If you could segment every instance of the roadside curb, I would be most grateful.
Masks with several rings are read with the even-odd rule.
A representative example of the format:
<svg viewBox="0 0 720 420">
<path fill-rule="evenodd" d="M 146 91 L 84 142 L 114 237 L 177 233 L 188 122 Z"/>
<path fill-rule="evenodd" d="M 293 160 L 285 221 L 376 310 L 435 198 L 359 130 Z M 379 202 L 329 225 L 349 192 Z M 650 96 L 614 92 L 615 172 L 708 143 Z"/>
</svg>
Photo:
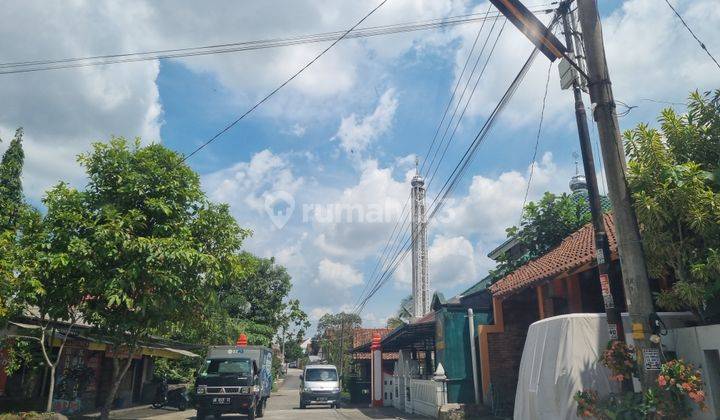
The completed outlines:
<svg viewBox="0 0 720 420">
<path fill-rule="evenodd" d="M 111 410 L 110 413 L 111 417 L 114 414 L 121 414 L 135 410 L 144 409 L 148 409 L 153 406 L 150 404 L 144 404 L 142 405 L 138 405 L 120 409 Z M 100 411 L 95 412 L 87 413 L 82 414 L 82 418 L 100 417 Z"/>
</svg>

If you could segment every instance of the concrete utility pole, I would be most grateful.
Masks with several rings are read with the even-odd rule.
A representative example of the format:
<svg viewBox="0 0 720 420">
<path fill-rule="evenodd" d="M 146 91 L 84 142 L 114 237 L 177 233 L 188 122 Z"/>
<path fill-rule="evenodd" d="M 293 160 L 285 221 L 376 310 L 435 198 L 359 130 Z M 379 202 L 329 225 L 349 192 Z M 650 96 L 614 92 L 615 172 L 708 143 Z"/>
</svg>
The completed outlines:
<svg viewBox="0 0 720 420">
<path fill-rule="evenodd" d="M 609 278 L 610 254 L 608 239 L 603 218 L 603 211 L 600 198 L 586 113 L 579 78 L 576 72 L 572 85 L 575 102 L 575 111 L 582 158 L 592 222 L 594 230 L 594 237 L 596 249 L 596 260 L 606 314 L 610 340 L 625 341 L 624 333 L 619 310 L 615 305 L 611 291 Z M 561 3 L 561 7 L 564 35 L 569 55 L 578 57 L 579 49 L 574 48 L 573 29 L 570 23 L 570 0 Z"/>
<path fill-rule="evenodd" d="M 632 206 L 629 189 L 625 177 L 626 165 L 613 94 L 606 61 L 600 18 L 596 0 L 578 0 L 578 13 L 584 44 L 589 79 L 588 86 L 595 120 L 597 123 L 608 186 L 609 194 L 613 207 L 615 226 L 626 300 L 632 326 L 632 332 L 641 372 L 641 381 L 644 391 L 650 386 L 657 376 L 660 363 L 659 349 L 650 340 L 649 317 L 654 310 L 648 282 L 648 277 L 638 224 Z"/>
</svg>

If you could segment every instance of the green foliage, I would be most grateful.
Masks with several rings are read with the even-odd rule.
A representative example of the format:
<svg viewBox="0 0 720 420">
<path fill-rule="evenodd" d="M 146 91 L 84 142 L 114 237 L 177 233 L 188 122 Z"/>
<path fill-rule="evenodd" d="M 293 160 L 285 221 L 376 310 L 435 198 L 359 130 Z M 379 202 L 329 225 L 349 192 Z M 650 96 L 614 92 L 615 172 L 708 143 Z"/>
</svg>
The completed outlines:
<svg viewBox="0 0 720 420">
<path fill-rule="evenodd" d="M 17 414 L 11 413 L 6 413 L 0 414 L 0 420 L 52 420 L 58 417 L 53 413 L 49 413 L 27 412 L 22 412 Z"/>
<path fill-rule="evenodd" d="M 561 243 L 563 239 L 586 224 L 592 219 L 587 202 L 584 197 L 580 198 L 564 193 L 558 196 L 547 191 L 538 202 L 530 202 L 525 206 L 520 226 L 516 226 L 506 229 L 509 238 L 513 237 L 517 239 L 525 252 L 520 258 L 513 258 L 506 254 L 499 259 L 496 269 L 491 272 L 494 280 L 498 280 L 528 262 L 543 255 Z"/>
<path fill-rule="evenodd" d="M 342 375 L 346 375 L 350 371 L 352 358 L 346 352 L 352 348 L 353 342 L 354 330 L 361 327 L 362 320 L 358 314 L 341 312 L 337 314 L 325 314 L 319 320 L 317 326 L 317 337 L 323 352 L 324 357 L 332 364 L 336 365 L 340 369 L 342 365 Z"/>
<path fill-rule="evenodd" d="M 660 131 L 643 124 L 624 133 L 626 150 L 629 157 L 628 179 L 633 195 L 635 208 L 641 228 L 650 274 L 655 277 L 664 277 L 676 280 L 671 290 L 662 292 L 658 298 L 659 305 L 671 311 L 689 307 L 704 318 L 708 317 L 707 309 L 709 304 L 717 300 L 720 289 L 720 150 L 720 90 L 713 95 L 696 93 L 691 94 L 687 114 L 680 115 L 671 109 L 663 110 L 660 119 Z"/>
<path fill-rule="evenodd" d="M 23 133 L 22 128 L 18 128 L 8 148 L 4 153 L 0 162 L 0 207 L 3 211 L 0 215 L 0 229 L 9 229 L 14 225 L 14 221 L 17 217 L 17 213 L 24 204 L 21 178 L 24 161 L 24 152 L 22 146 L 22 137 Z"/>
<path fill-rule="evenodd" d="M 154 376 L 157 378 L 166 378 L 169 383 L 189 383 L 193 381 L 194 375 L 198 368 L 198 360 L 186 358 L 177 359 L 156 358 L 154 362 Z"/>
<path fill-rule="evenodd" d="M 22 129 L 18 129 L 12 141 L 0 160 L 0 320 L 18 313 L 22 308 L 25 298 L 38 292 L 39 285 L 31 279 L 21 275 L 26 271 L 25 263 L 33 263 L 32 258 L 25 258 L 23 245 L 28 242 L 27 236 L 29 231 L 39 218 L 38 212 L 25 203 L 22 191 L 21 175 L 24 162 L 24 154 L 22 146 Z"/>
<path fill-rule="evenodd" d="M 206 327 L 217 296 L 215 292 L 219 286 L 241 276 L 244 270 L 239 252 L 243 239 L 250 233 L 240 228 L 229 213 L 228 206 L 210 203 L 201 189 L 198 176 L 183 162 L 181 156 L 159 144 L 141 146 L 138 139 L 132 144 L 121 138 L 113 138 L 109 143 L 95 143 L 92 151 L 79 157 L 79 161 L 86 171 L 89 181 L 85 190 L 80 191 L 61 183 L 48 192 L 44 202 L 48 210 L 40 234 L 43 239 L 38 247 L 39 258 L 37 276 L 45 282 L 71 282 L 74 287 L 58 284 L 59 296 L 47 295 L 81 309 L 84 320 L 112 339 L 115 349 L 133 349 L 151 334 L 168 335 L 181 330 L 199 331 Z M 115 365 L 115 384 L 121 379 L 130 363 L 124 362 L 122 369 Z"/>
<path fill-rule="evenodd" d="M 270 346 L 274 337 L 278 331 L 287 332 L 292 325 L 300 329 L 295 332 L 301 335 L 309 325 L 306 314 L 302 311 L 298 300 L 287 299 L 291 286 L 291 279 L 285 268 L 276 264 L 273 258 L 260 258 L 248 253 L 240 253 L 236 267 L 240 268 L 230 280 L 212 287 L 217 299 L 207 306 L 208 317 L 204 328 L 191 330 L 183 329 L 174 332 L 173 338 L 205 344 L 234 344 L 240 334 L 244 332 L 248 337 L 248 342 L 252 344 Z"/>
<path fill-rule="evenodd" d="M 702 412 L 706 410 L 704 386 L 700 372 L 693 365 L 680 360 L 671 360 L 662 364 L 657 379 L 644 394 L 627 391 L 600 398 L 596 391 L 587 389 L 577 392 L 574 396 L 577 406 L 576 413 L 578 417 L 604 420 L 627 419 L 682 419 L 691 417 L 693 410 L 689 400 L 693 401 Z M 639 374 L 634 347 L 618 341 L 610 341 L 599 361 L 611 371 L 610 380 L 631 380 Z"/>
<path fill-rule="evenodd" d="M 303 349 L 300 344 L 300 341 L 296 340 L 290 340 L 285 343 L 285 349 L 284 353 L 286 362 L 299 360 L 303 357 L 304 353 Z"/>
<path fill-rule="evenodd" d="M 6 356 L 4 360 L 4 371 L 9 376 L 18 371 L 23 366 L 36 370 L 41 368 L 43 364 L 42 356 L 39 353 L 36 343 L 25 339 L 6 338 L 1 343 L 0 349 L 6 350 Z"/>
<path fill-rule="evenodd" d="M 412 295 L 408 295 L 402 299 L 398 309 L 395 316 L 388 318 L 386 324 L 387 328 L 391 328 L 393 329 L 403 325 L 407 323 L 412 319 L 413 307 L 413 300 Z"/>
</svg>

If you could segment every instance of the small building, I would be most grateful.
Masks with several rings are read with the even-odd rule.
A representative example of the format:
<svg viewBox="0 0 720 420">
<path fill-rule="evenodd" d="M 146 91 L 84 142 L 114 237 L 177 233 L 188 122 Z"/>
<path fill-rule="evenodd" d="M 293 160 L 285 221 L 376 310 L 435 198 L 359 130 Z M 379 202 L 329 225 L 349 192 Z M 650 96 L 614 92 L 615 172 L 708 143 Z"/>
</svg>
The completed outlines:
<svg viewBox="0 0 720 420">
<path fill-rule="evenodd" d="M 62 340 L 66 340 L 60 361 L 56 369 L 53 411 L 65 414 L 93 411 L 102 406 L 110 389 L 114 358 L 127 359 L 128 353 L 118 354 L 112 351 L 109 338 L 96 335 L 88 324 L 76 324 L 67 337 L 58 331 L 67 331 L 68 323 L 59 323 L 52 341 L 53 353 L 60 347 Z M 198 347 L 161 338 L 152 338 L 141 343 L 139 349 L 131 356 L 133 360 L 120 385 L 114 405 L 118 408 L 150 402 L 156 393 L 153 378 L 154 367 L 156 358 L 179 359 L 185 357 L 200 357 L 194 353 Z M 14 374 L 7 376 L 4 368 L 0 370 L 0 411 L 44 410 L 51 378 L 47 367 L 39 364 L 23 364 Z M 39 324 L 38 318 L 24 317 L 9 323 L 8 329 L 0 332 L 0 336 L 25 335 Z M 0 365 L 5 366 L 9 354 L 5 349 L 0 352 Z"/>
<path fill-rule="evenodd" d="M 564 239 L 562 243 L 542 256 L 526 263 L 488 287 L 492 295 L 493 309 L 492 324 L 480 326 L 477 331 L 480 353 L 480 374 L 482 379 L 483 399 L 487 405 L 503 403 L 514 398 L 522 352 L 529 325 L 538 320 L 557 315 L 573 313 L 601 313 L 605 311 L 594 257 L 595 253 L 594 228 L 589 223 Z M 612 213 L 605 213 L 604 220 L 611 253 L 609 280 L 614 301 L 619 311 L 626 311 L 625 298 Z M 669 286 L 664 280 L 651 280 L 651 290 L 656 291 Z"/>
</svg>

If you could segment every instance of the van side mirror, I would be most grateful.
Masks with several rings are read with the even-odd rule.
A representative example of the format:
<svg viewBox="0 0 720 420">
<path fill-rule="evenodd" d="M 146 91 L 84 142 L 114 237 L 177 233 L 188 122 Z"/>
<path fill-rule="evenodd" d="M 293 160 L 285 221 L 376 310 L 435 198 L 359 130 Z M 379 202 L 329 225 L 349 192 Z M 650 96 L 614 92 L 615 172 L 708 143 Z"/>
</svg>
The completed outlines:
<svg viewBox="0 0 720 420">
<path fill-rule="evenodd" d="M 302 374 L 300 374 L 299 379 L 302 381 L 304 381 L 304 375 Z"/>
</svg>

